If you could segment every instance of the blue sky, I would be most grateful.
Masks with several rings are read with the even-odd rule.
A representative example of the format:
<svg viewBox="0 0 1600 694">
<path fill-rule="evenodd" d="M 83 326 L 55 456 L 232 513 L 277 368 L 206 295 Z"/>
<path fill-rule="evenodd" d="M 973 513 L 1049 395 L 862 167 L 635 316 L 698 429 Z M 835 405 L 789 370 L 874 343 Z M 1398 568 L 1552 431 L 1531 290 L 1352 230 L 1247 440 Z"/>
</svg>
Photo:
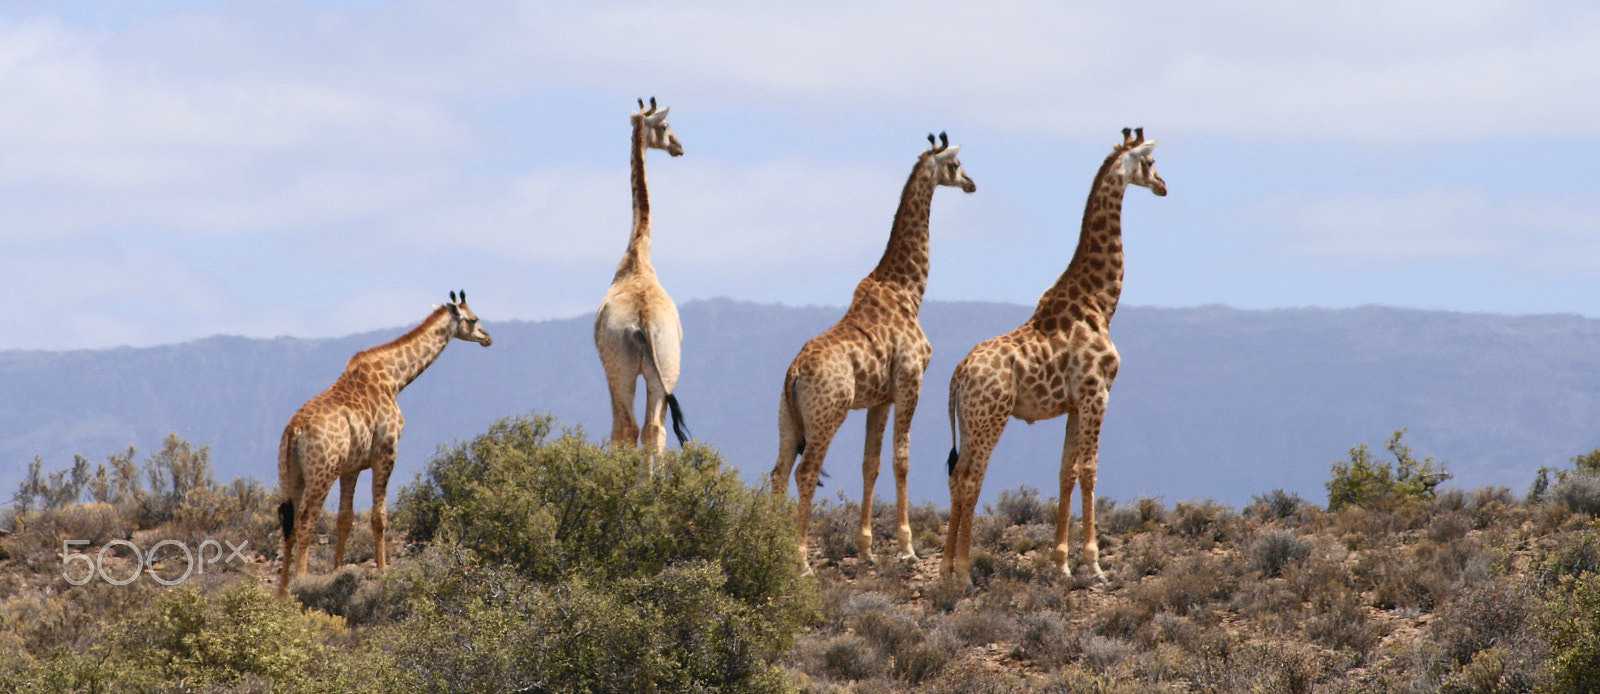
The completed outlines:
<svg viewBox="0 0 1600 694">
<path fill-rule="evenodd" d="M 1156 2 L 1125 10 L 1086 2 L 752 3 L 9 2 L 0 7 L 0 283 L 10 300 L 0 306 L 0 348 L 54 349 L 173 343 L 215 334 L 330 336 L 412 323 L 451 289 L 466 288 L 485 320 L 563 318 L 594 310 L 628 235 L 627 115 L 636 97 L 659 97 L 686 152 L 649 158 L 657 272 L 678 302 L 721 296 L 767 303 L 842 305 L 881 252 L 902 182 L 929 131 L 948 131 L 979 191 L 969 196 L 943 190 L 934 200 L 931 299 L 1032 303 L 1068 262 L 1090 177 L 1123 126 L 1144 125 L 1172 194 L 1161 200 L 1135 190 L 1126 203 L 1127 304 L 1170 306 L 1220 303 L 1247 308 L 1381 304 L 1466 311 L 1600 313 L 1600 8 L 1588 3 L 1447 2 Z"/>
</svg>

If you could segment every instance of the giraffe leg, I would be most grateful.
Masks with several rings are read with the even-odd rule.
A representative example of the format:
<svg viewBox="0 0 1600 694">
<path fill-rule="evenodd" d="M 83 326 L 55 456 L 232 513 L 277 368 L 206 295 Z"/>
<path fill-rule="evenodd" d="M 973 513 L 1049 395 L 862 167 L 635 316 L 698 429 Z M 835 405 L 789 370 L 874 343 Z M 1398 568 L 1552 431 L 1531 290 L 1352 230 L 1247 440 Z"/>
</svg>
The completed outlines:
<svg viewBox="0 0 1600 694">
<path fill-rule="evenodd" d="M 960 422 L 962 432 L 957 462 L 949 480 L 951 496 L 950 519 L 947 529 L 944 553 L 941 559 L 941 573 L 966 582 L 970 582 L 970 546 L 973 515 L 988 461 L 1006 423 L 1007 414 L 1001 413 L 998 417 L 990 416 L 984 421 L 976 421 L 963 417 Z"/>
<path fill-rule="evenodd" d="M 296 509 L 297 514 L 295 532 L 293 566 L 288 575 L 288 581 L 303 574 L 307 571 L 309 547 L 322 512 L 322 507 L 333 482 L 333 477 L 317 479 L 308 479 L 301 500 L 302 507 Z M 285 561 L 290 561 L 286 556 Z"/>
<path fill-rule="evenodd" d="M 376 568 L 381 571 L 386 568 L 386 543 L 385 534 L 387 525 L 386 496 L 387 483 L 392 472 L 396 453 L 392 446 L 381 453 L 378 459 L 372 464 L 372 505 L 370 513 L 374 544 L 374 557 Z"/>
<path fill-rule="evenodd" d="M 866 435 L 862 468 L 863 476 L 863 486 L 860 511 L 860 523 L 857 538 L 858 552 L 862 559 L 870 563 L 876 561 L 871 546 L 872 537 L 873 497 L 874 487 L 881 463 L 881 451 L 883 438 L 891 403 L 885 403 L 867 409 Z"/>
<path fill-rule="evenodd" d="M 909 503 L 907 485 L 909 469 L 909 442 L 910 428 L 920 394 L 920 370 L 915 373 L 915 380 L 903 371 L 897 379 L 897 397 L 894 409 L 893 452 L 893 468 L 896 492 L 896 527 L 899 549 L 898 558 L 904 561 L 915 561 L 917 556 L 914 550 L 912 532 L 909 521 Z"/>
<path fill-rule="evenodd" d="M 360 471 L 356 471 L 342 475 L 339 479 L 340 501 L 336 527 L 336 539 L 333 566 L 335 570 L 343 566 L 345 554 L 346 542 L 354 521 L 353 500 L 355 490 Z"/>
<path fill-rule="evenodd" d="M 1059 477 L 1058 510 L 1052 557 L 1057 568 L 1064 573 L 1070 573 L 1068 562 L 1069 555 L 1070 513 L 1071 500 L 1078 474 L 1077 457 L 1077 444 L 1080 416 L 1075 410 L 1068 413 Z"/>
<path fill-rule="evenodd" d="M 972 364 L 988 364 L 992 359 L 980 357 L 981 345 L 960 362 L 951 378 L 951 409 L 958 429 L 956 458 L 950 470 L 949 484 L 951 496 L 950 519 L 946 532 L 945 548 L 941 561 L 941 574 L 953 576 L 964 582 L 970 582 L 970 551 L 972 518 L 989 459 L 1015 407 L 1016 393 L 1008 372 L 987 375 Z"/>
<path fill-rule="evenodd" d="M 666 393 L 657 375 L 647 368 L 645 376 L 646 390 L 645 410 L 642 429 L 639 434 L 639 443 L 646 449 L 652 474 L 658 455 L 665 449 L 666 441 L 665 429 L 663 424 L 666 409 L 665 404 Z"/>
<path fill-rule="evenodd" d="M 1107 391 L 1101 390 L 1093 396 L 1084 398 L 1085 404 L 1080 408 L 1081 416 L 1080 428 L 1078 433 L 1076 454 L 1079 482 L 1082 498 L 1082 538 L 1083 560 L 1092 572 L 1094 580 L 1103 582 L 1107 580 L 1098 561 L 1099 556 L 1096 531 L 1094 493 L 1097 465 L 1098 439 L 1105 410 Z"/>
<path fill-rule="evenodd" d="M 799 558 L 805 568 L 804 574 L 809 575 L 812 571 L 809 565 L 808 548 L 808 538 L 812 500 L 828 448 L 843 418 L 842 410 L 837 416 L 825 418 L 819 417 L 807 419 L 818 422 L 814 428 L 808 427 L 810 435 L 805 451 L 801 455 L 795 475 L 797 494 L 796 514 Z"/>
<path fill-rule="evenodd" d="M 637 373 L 607 362 L 606 369 L 612 409 L 613 423 L 610 439 L 614 444 L 633 446 L 638 444 L 639 430 L 634 420 L 633 407 L 637 383 Z"/>
</svg>

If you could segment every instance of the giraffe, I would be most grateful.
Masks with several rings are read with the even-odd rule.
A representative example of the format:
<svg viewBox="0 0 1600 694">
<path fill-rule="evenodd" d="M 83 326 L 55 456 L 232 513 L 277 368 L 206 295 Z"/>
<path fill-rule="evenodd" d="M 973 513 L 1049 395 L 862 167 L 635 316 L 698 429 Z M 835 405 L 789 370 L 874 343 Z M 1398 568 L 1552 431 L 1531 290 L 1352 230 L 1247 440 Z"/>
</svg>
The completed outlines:
<svg viewBox="0 0 1600 694">
<path fill-rule="evenodd" d="M 650 261 L 650 212 L 644 165 L 646 149 L 665 149 L 673 158 L 682 155 L 683 148 L 665 120 L 670 107 L 657 108 L 655 97 L 651 97 L 648 109 L 640 99 L 640 110 L 631 114 L 631 182 L 633 202 L 633 227 L 629 243 L 594 319 L 594 341 L 607 377 L 613 420 L 610 439 L 614 444 L 645 445 L 653 472 L 655 453 L 666 446 L 663 404 L 670 410 L 674 433 L 681 446 L 688 438 L 678 400 L 672 392 L 679 377 L 681 329 L 677 308 L 660 284 Z M 642 431 L 635 423 L 632 406 L 638 377 L 644 376 L 646 387 L 646 405 Z"/>
<path fill-rule="evenodd" d="M 786 371 L 779 406 L 779 453 L 771 480 L 772 493 L 782 498 L 787 492 L 789 474 L 798 456 L 801 460 L 794 473 L 798 496 L 797 523 L 799 557 L 808 574 L 807 537 L 812 499 L 830 442 L 850 409 L 868 409 L 860 525 L 856 543 L 863 558 L 871 562 L 871 516 L 873 487 L 878 473 L 884 430 L 892 406 L 894 412 L 893 461 L 897 498 L 897 533 L 901 559 L 915 560 L 908 515 L 906 477 L 909 465 L 909 429 L 932 348 L 918 322 L 918 313 L 926 286 L 929 267 L 928 223 L 932 194 L 936 186 L 958 187 L 970 194 L 976 188 L 956 157 L 958 150 L 942 132 L 939 141 L 919 155 L 903 190 L 886 249 L 877 267 L 858 284 L 847 312 L 835 325 L 805 343 Z"/>
<path fill-rule="evenodd" d="M 1151 153 L 1156 140 L 1145 140 L 1141 129 L 1123 129 L 1123 139 L 1098 169 L 1086 204 L 1079 243 L 1066 270 L 1042 296 L 1030 320 L 1010 332 L 979 343 L 957 366 L 950 381 L 949 412 L 954 441 L 948 460 L 951 507 L 940 573 L 968 581 L 972 517 L 989 458 L 1010 416 L 1030 423 L 1068 413 L 1059 482 L 1060 490 L 1053 559 L 1059 570 L 1067 572 L 1070 495 L 1076 482 L 1082 484 L 1082 559 L 1098 581 L 1106 580 L 1098 561 L 1093 499 L 1099 435 L 1109 392 L 1121 360 L 1107 332 L 1122 289 L 1123 265 L 1120 219 L 1123 196 L 1129 184 L 1148 188 L 1155 196 L 1166 196 L 1166 185 L 1155 169 Z"/>
<path fill-rule="evenodd" d="M 335 479 L 341 484 L 334 562 L 335 568 L 343 564 L 345 542 L 354 520 L 352 504 L 359 472 L 371 468 L 373 498 L 371 516 L 377 569 L 385 569 L 386 485 L 395 461 L 396 445 L 405 422 L 395 397 L 433 362 L 453 338 L 471 341 L 488 347 L 492 341 L 468 306 L 464 291 L 459 296 L 451 291 L 449 304 L 435 308 L 419 325 L 393 341 L 358 352 L 350 358 L 341 376 L 328 388 L 305 403 L 292 415 L 281 436 L 279 458 L 279 487 L 284 499 L 278 509 L 284 544 L 278 584 L 278 597 L 284 597 L 291 579 L 305 572 L 309 543 L 324 501 Z"/>
</svg>

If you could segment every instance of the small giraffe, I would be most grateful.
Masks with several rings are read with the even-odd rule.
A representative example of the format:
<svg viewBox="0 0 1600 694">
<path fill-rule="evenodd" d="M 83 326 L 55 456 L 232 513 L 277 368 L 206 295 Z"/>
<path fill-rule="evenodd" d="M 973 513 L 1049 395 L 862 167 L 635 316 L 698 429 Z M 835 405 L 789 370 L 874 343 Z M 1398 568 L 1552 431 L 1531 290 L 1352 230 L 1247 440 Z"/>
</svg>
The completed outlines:
<svg viewBox="0 0 1600 694">
<path fill-rule="evenodd" d="M 1060 491 L 1053 557 L 1059 570 L 1070 573 L 1067 567 L 1070 496 L 1075 482 L 1082 483 L 1082 556 L 1097 580 L 1106 580 L 1098 561 L 1093 498 L 1099 436 L 1108 395 L 1119 366 L 1119 356 L 1107 332 L 1122 289 L 1124 267 L 1119 214 L 1127 185 L 1148 187 L 1156 196 L 1166 196 L 1167 187 L 1155 169 L 1151 151 L 1157 142 L 1144 139 L 1141 127 L 1135 137 L 1128 129 L 1096 173 L 1083 217 L 1079 243 L 1065 272 L 1042 296 L 1032 317 L 1016 329 L 978 344 L 956 367 L 950 382 L 949 410 L 953 437 L 960 431 L 948 460 L 951 507 L 940 573 L 969 580 L 972 517 L 989 458 L 1010 416 L 1030 423 L 1068 413 L 1060 476 Z"/>
<path fill-rule="evenodd" d="M 901 559 L 915 560 L 908 515 L 906 477 L 909 465 L 909 430 L 932 349 L 917 320 L 929 272 L 929 212 L 935 186 L 954 186 L 970 194 L 976 188 L 956 157 L 958 151 L 941 132 L 941 140 L 919 155 L 903 191 L 887 247 L 877 267 L 856 286 L 851 304 L 838 323 L 805 343 L 786 372 L 779 407 L 779 455 L 771 477 L 772 493 L 785 496 L 790 472 L 798 455 L 801 463 L 793 470 L 798 494 L 797 523 L 799 557 L 808 574 L 807 537 L 812 499 L 829 445 L 850 409 L 868 409 L 860 525 L 857 542 L 861 556 L 871 562 L 871 516 L 873 487 L 878 473 L 884 429 L 892 406 L 894 410 L 893 461 L 897 498 L 898 540 Z"/>
<path fill-rule="evenodd" d="M 673 392 L 679 373 L 682 333 L 677 308 L 660 284 L 650 261 L 650 215 L 644 163 L 647 148 L 666 150 L 673 158 L 682 155 L 683 148 L 665 120 L 670 107 L 657 108 L 654 96 L 647 109 L 641 98 L 639 111 L 632 113 L 631 179 L 633 202 L 633 228 L 629 243 L 598 310 L 594 325 L 594 339 L 608 382 L 613 420 L 610 441 L 630 446 L 642 444 L 648 449 L 652 471 L 656 453 L 666 446 L 663 404 L 670 410 L 674 434 L 682 446 L 688 438 L 679 404 Z M 642 432 L 634 421 L 633 406 L 636 383 L 642 374 L 646 385 L 646 405 Z"/>
<path fill-rule="evenodd" d="M 336 478 L 341 485 L 334 562 L 335 568 L 343 564 L 345 542 L 354 520 L 352 504 L 359 472 L 371 468 L 373 497 L 371 516 L 377 569 L 385 569 L 386 484 L 391 473 L 404 420 L 395 397 L 436 360 L 452 338 L 476 342 L 486 347 L 493 342 L 467 304 L 464 291 L 450 294 L 450 303 L 437 308 L 419 325 L 393 341 L 359 352 L 350 358 L 342 375 L 328 388 L 308 401 L 292 415 L 281 437 L 279 459 L 279 487 L 284 498 L 278 509 L 284 543 L 277 594 L 284 597 L 291 579 L 305 572 L 310 541 L 325 498 Z"/>
</svg>

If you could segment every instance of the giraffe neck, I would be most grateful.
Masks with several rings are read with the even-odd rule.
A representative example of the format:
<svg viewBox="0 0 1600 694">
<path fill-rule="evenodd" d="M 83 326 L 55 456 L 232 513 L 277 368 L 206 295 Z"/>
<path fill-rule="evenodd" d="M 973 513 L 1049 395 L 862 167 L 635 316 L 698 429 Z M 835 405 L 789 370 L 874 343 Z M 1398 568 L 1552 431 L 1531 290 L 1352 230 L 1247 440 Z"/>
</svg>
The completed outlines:
<svg viewBox="0 0 1600 694">
<path fill-rule="evenodd" d="M 918 161 L 904 187 L 887 246 L 879 263 L 869 276 L 883 283 L 893 284 L 904 288 L 915 306 L 919 305 L 926 288 L 929 269 L 929 220 L 934 181 L 929 168 L 932 158 L 924 154 Z"/>
<path fill-rule="evenodd" d="M 369 361 L 377 365 L 376 375 L 382 386 L 397 393 L 412 382 L 437 359 L 452 338 L 452 321 L 448 306 L 441 306 L 412 330 L 390 342 L 370 349 L 358 355 L 351 362 Z"/>
<path fill-rule="evenodd" d="M 643 118 L 634 117 L 632 127 L 630 165 L 630 177 L 633 205 L 633 228 L 626 251 L 618 266 L 614 279 L 644 271 L 651 270 L 650 259 L 650 213 L 644 161 L 646 149 Z"/>
<path fill-rule="evenodd" d="M 1128 180 L 1115 165 L 1123 153 L 1119 150 L 1108 157 L 1096 174 L 1084 211 L 1079 242 L 1067 269 L 1041 299 L 1033 318 L 1036 323 L 1065 327 L 1065 323 L 1055 318 L 1091 319 L 1103 330 L 1107 328 L 1119 301 L 1123 280 L 1123 249 L 1120 228 L 1120 212 Z"/>
</svg>

